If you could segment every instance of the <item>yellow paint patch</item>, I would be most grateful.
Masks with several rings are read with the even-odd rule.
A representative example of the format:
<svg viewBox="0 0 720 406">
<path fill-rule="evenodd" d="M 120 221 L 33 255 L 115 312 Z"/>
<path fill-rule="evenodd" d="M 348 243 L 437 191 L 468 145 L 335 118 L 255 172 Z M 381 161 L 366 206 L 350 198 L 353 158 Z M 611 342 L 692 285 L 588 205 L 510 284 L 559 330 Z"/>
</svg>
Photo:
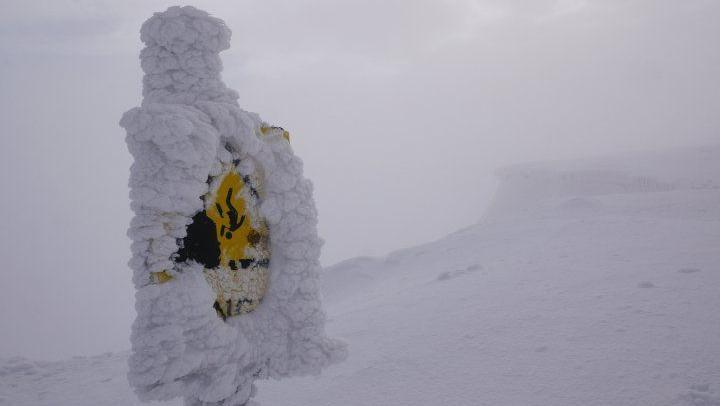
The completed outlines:
<svg viewBox="0 0 720 406">
<path fill-rule="evenodd" d="M 272 134 L 278 134 L 282 136 L 289 144 L 290 140 L 290 133 L 282 128 L 283 127 L 269 126 L 262 126 L 260 129 L 261 135 L 266 136 Z"/>
<path fill-rule="evenodd" d="M 162 272 L 152 272 L 151 275 L 151 281 L 154 283 L 159 284 L 164 283 L 173 279 L 174 278 L 165 271 L 160 271 Z"/>
</svg>

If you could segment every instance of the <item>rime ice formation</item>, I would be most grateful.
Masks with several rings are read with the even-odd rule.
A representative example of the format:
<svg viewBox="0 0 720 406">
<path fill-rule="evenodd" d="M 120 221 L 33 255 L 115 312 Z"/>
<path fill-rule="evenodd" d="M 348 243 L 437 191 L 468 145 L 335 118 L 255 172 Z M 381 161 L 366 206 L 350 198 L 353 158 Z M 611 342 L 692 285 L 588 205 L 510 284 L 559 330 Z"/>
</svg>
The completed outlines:
<svg viewBox="0 0 720 406">
<path fill-rule="evenodd" d="M 302 162 L 292 151 L 281 130 L 274 129 L 256 115 L 239 109 L 236 92 L 226 87 L 220 77 L 222 66 L 218 52 L 229 48 L 230 31 L 222 21 L 192 7 L 173 7 L 146 20 L 140 32 L 145 46 L 140 55 L 144 73 L 142 106 L 126 111 L 119 124 L 127 131 L 127 145 L 135 160 L 130 174 L 131 207 L 135 213 L 128 232 L 133 241 L 130 265 L 134 273 L 137 315 L 131 335 L 132 348 L 128 378 L 141 400 L 164 400 L 183 395 L 186 405 L 244 405 L 252 395 L 254 379 L 319 373 L 323 367 L 346 357 L 345 345 L 324 335 L 325 316 L 319 298 L 318 276 L 321 241 L 316 232 L 317 215 L 312 196 L 312 184 L 302 176 Z M 270 227 L 271 256 L 268 289 L 261 305 L 253 312 L 223 321 L 213 308 L 214 294 L 203 276 L 203 266 L 192 261 L 178 264 L 173 261 L 193 215 L 205 208 L 200 197 L 209 192 L 208 177 L 218 175 L 228 163 L 240 160 L 240 171 L 264 173 L 264 194 L 259 206 Z M 153 272 L 165 272 L 173 278 L 161 284 L 152 283 Z"/>
</svg>

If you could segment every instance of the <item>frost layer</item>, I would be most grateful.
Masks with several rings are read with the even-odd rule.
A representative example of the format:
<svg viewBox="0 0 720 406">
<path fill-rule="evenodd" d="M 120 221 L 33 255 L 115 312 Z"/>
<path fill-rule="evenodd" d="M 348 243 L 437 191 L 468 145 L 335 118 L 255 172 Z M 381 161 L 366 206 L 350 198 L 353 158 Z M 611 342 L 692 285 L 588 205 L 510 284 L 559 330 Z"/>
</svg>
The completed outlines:
<svg viewBox="0 0 720 406">
<path fill-rule="evenodd" d="M 252 396 L 254 379 L 319 373 L 322 367 L 345 358 L 345 344 L 324 336 L 325 315 L 320 304 L 318 279 L 321 241 L 317 235 L 317 217 L 310 181 L 302 177 L 302 163 L 283 137 L 283 131 L 273 129 L 256 115 L 239 109 L 236 92 L 226 87 L 220 77 L 222 66 L 218 52 L 229 48 L 230 31 L 222 21 L 192 7 L 173 7 L 148 19 L 141 28 L 141 38 L 146 46 L 141 53 L 141 65 L 144 72 L 142 105 L 126 112 L 119 123 L 127 132 L 127 145 L 135 160 L 130 170 L 131 207 L 135 213 L 128 232 L 133 241 L 130 265 L 134 273 L 137 315 L 131 335 L 132 348 L 128 378 L 141 400 L 164 400 L 183 395 L 186 405 L 242 405 Z M 208 192 L 207 177 L 216 175 L 235 158 L 251 169 L 264 174 L 264 195 L 259 209 L 270 225 L 271 261 L 269 287 L 261 305 L 252 313 L 222 321 L 213 308 L 214 294 L 202 275 L 203 267 L 197 263 L 177 264 L 172 260 L 194 214 L 204 209 L 200 196 Z M 152 271 L 170 273 L 174 279 L 162 284 L 150 284 Z"/>
</svg>

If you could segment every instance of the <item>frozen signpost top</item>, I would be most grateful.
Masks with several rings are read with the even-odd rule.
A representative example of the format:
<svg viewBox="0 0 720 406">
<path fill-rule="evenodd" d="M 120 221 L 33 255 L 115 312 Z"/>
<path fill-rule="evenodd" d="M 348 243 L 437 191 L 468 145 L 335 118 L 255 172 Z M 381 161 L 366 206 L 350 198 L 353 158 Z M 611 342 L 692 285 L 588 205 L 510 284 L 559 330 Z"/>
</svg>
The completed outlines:
<svg viewBox="0 0 720 406">
<path fill-rule="evenodd" d="M 237 93 L 227 88 L 222 81 L 220 75 L 222 64 L 219 53 L 229 48 L 231 33 L 222 20 L 209 16 L 206 12 L 189 7 L 173 7 L 162 13 L 157 13 L 143 24 L 141 31 L 141 39 L 146 46 L 141 53 L 141 66 L 145 73 L 143 94 L 145 102 L 184 103 L 188 105 L 200 100 L 232 102 L 237 99 Z"/>
<path fill-rule="evenodd" d="M 230 30 L 220 20 L 192 7 L 173 7 L 150 18 L 142 27 L 143 103 L 125 113 L 119 123 L 126 131 L 128 148 L 134 158 L 130 176 L 132 219 L 128 233 L 133 240 L 130 264 L 135 285 L 137 317 L 133 325 L 128 379 L 141 400 L 163 400 L 183 396 L 187 405 L 245 405 L 253 395 L 253 380 L 319 373 L 322 368 L 346 357 L 345 344 L 325 336 L 325 317 L 319 298 L 319 258 L 321 242 L 316 233 L 317 216 L 310 182 L 302 176 L 302 163 L 290 148 L 288 132 L 263 122 L 257 115 L 238 108 L 237 94 L 222 83 L 219 51 L 229 48 Z"/>
</svg>

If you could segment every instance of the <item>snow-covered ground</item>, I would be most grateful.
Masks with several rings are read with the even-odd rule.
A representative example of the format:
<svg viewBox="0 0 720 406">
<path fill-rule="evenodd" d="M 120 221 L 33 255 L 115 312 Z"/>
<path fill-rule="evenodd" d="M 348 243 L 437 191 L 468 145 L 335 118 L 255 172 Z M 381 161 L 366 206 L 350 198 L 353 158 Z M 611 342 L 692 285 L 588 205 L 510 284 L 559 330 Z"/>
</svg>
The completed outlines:
<svg viewBox="0 0 720 406">
<path fill-rule="evenodd" d="M 587 161 L 519 165 L 499 171 L 501 183 L 494 203 L 481 222 L 432 243 L 395 252 L 384 258 L 355 258 L 325 269 L 323 277 L 328 334 L 346 339 L 351 349 L 348 361 L 327 369 L 321 377 L 260 383 L 257 400 L 265 406 L 470 405 L 691 405 L 720 406 L 720 146 L 649 154 L 632 154 Z M 0 405 L 138 405 L 125 380 L 127 354 L 120 353 L 49 363 L 16 358 L 0 361 Z"/>
</svg>

